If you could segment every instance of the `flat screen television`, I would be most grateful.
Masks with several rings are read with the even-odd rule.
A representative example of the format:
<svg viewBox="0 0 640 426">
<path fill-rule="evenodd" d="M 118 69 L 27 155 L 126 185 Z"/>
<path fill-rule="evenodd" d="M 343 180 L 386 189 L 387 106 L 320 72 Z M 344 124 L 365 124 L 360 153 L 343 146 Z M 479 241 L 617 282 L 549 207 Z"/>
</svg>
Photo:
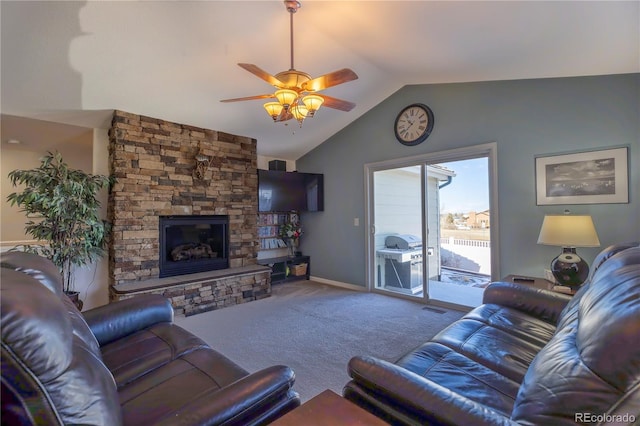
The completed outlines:
<svg viewBox="0 0 640 426">
<path fill-rule="evenodd" d="M 322 211 L 324 208 L 323 197 L 323 174 L 317 174 L 279 171 L 270 170 L 258 170 L 258 188 L 259 212 L 274 211 Z"/>
</svg>

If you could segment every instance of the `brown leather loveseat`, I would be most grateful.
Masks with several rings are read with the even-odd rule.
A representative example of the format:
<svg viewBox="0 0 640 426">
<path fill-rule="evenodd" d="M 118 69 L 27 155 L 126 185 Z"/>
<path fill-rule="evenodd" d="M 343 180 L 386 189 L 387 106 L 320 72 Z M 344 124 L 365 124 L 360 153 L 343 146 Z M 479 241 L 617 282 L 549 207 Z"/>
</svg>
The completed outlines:
<svg viewBox="0 0 640 426">
<path fill-rule="evenodd" d="M 285 366 L 275 366 L 250 374 L 195 336 L 173 323 L 173 309 L 166 299 L 158 296 L 138 297 L 80 313 L 63 293 L 59 274 L 55 266 L 45 258 L 20 252 L 8 252 L 1 256 L 2 410 L 2 424 L 14 424 L 167 425 L 242 425 L 267 424 L 300 404 L 299 395 L 291 389 L 295 379 L 293 371 Z"/>
<path fill-rule="evenodd" d="M 640 420 L 640 247 L 638 243 L 613 245 L 602 251 L 592 263 L 591 279 L 573 297 L 527 286 L 501 282 L 491 284 L 484 293 L 484 303 L 444 329 L 431 340 L 406 354 L 394 363 L 368 356 L 360 356 L 350 359 L 349 372 L 352 379 L 344 388 L 344 396 L 394 425 L 512 425 L 637 424 Z"/>
</svg>

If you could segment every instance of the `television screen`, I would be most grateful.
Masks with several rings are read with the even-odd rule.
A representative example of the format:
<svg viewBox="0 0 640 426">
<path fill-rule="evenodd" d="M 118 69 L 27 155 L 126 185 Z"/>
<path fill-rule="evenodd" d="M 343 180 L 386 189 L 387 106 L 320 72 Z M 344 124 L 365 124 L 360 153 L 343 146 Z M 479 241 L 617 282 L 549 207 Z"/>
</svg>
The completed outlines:
<svg viewBox="0 0 640 426">
<path fill-rule="evenodd" d="M 259 211 L 263 212 L 268 211 L 319 211 L 323 210 L 323 174 L 314 174 L 265 170 L 258 170 L 258 189 Z"/>
<path fill-rule="evenodd" d="M 289 211 L 294 210 L 301 211 L 305 206 L 305 193 L 298 174 L 279 171 L 273 171 L 259 170 L 259 211 Z"/>
<path fill-rule="evenodd" d="M 303 182 L 306 199 L 306 211 L 324 211 L 323 194 L 324 190 L 323 185 L 323 174 L 317 174 L 303 173 L 304 178 Z"/>
</svg>

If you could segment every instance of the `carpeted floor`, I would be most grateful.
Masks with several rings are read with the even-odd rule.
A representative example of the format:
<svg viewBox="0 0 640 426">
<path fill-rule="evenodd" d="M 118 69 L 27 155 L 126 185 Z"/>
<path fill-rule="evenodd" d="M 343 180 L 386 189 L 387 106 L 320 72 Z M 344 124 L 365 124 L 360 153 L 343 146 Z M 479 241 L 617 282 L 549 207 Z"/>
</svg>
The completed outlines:
<svg viewBox="0 0 640 426">
<path fill-rule="evenodd" d="M 295 387 L 304 402 L 326 389 L 330 389 L 341 395 L 344 384 L 349 380 L 347 373 L 347 362 L 354 355 L 373 355 L 393 362 L 410 349 L 414 348 L 463 315 L 457 311 L 428 307 L 419 303 L 373 293 L 357 292 L 310 281 L 275 284 L 270 298 L 187 317 L 177 317 L 176 322 L 200 337 L 216 349 L 250 372 L 275 364 L 289 365 L 297 375 Z"/>
</svg>

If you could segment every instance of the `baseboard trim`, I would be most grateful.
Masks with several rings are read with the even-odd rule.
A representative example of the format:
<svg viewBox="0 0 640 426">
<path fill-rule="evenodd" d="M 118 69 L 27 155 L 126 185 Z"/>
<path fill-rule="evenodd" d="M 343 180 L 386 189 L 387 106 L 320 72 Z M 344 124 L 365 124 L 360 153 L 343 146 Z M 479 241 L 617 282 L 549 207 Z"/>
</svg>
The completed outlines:
<svg viewBox="0 0 640 426">
<path fill-rule="evenodd" d="M 314 276 L 310 276 L 310 280 L 314 281 L 319 283 L 326 284 L 351 290 L 365 292 L 367 291 L 366 287 L 358 285 L 341 282 L 318 277 Z"/>
</svg>

